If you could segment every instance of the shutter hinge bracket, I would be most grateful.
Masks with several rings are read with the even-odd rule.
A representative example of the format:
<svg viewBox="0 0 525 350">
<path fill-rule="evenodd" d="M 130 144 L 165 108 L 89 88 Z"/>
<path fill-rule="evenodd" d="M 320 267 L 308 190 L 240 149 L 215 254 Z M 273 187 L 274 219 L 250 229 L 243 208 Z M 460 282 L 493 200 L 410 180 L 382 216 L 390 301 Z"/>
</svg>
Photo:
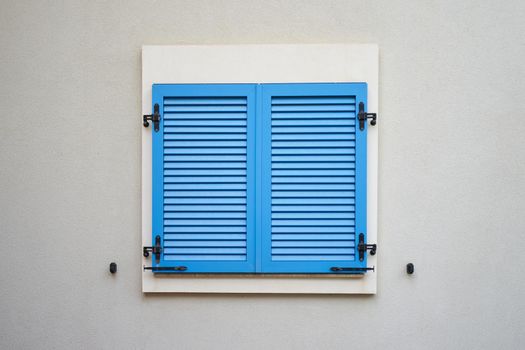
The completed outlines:
<svg viewBox="0 0 525 350">
<path fill-rule="evenodd" d="M 159 234 L 155 238 L 155 246 L 147 246 L 143 247 L 143 257 L 149 257 L 150 252 L 155 255 L 155 260 L 157 264 L 160 263 L 161 254 L 163 250 L 161 243 L 161 238 Z M 143 266 L 144 271 L 149 270 L 153 272 L 168 272 L 173 271 L 175 272 L 186 271 L 188 267 L 184 266 L 163 267 L 157 266 Z"/>
<path fill-rule="evenodd" d="M 370 123 L 372 126 L 376 125 L 377 119 L 377 114 L 375 113 L 369 113 L 365 112 L 364 107 L 364 103 L 360 101 L 359 106 L 358 116 L 359 124 L 359 128 L 361 131 L 364 130 L 367 119 L 371 119 Z"/>
<path fill-rule="evenodd" d="M 149 252 L 151 251 L 154 255 L 155 253 L 155 259 L 157 263 L 159 263 L 162 250 L 161 242 L 161 238 L 158 234 L 155 238 L 155 245 L 153 246 L 147 246 L 143 247 L 143 256 L 145 257 L 149 257 Z"/>
<path fill-rule="evenodd" d="M 359 237 L 358 250 L 359 256 L 359 260 L 362 261 L 364 260 L 364 255 L 368 249 L 369 251 L 370 249 L 370 254 L 375 256 L 377 249 L 377 244 L 365 244 L 364 238 L 364 234 L 360 232 Z"/>
<path fill-rule="evenodd" d="M 143 126 L 148 128 L 149 124 L 148 120 L 152 121 L 154 125 L 154 131 L 158 133 L 160 126 L 160 119 L 159 104 L 155 104 L 154 107 L 154 113 L 151 115 L 143 115 Z"/>
<path fill-rule="evenodd" d="M 377 251 L 377 244 L 365 244 L 365 238 L 363 233 L 360 233 L 359 236 L 358 244 L 357 248 L 359 257 L 359 261 L 363 261 L 366 253 L 369 249 L 371 255 L 375 255 Z M 339 267 L 331 267 L 330 270 L 334 272 L 346 272 L 363 273 L 367 271 L 375 271 L 375 266 L 369 267 Z"/>
</svg>

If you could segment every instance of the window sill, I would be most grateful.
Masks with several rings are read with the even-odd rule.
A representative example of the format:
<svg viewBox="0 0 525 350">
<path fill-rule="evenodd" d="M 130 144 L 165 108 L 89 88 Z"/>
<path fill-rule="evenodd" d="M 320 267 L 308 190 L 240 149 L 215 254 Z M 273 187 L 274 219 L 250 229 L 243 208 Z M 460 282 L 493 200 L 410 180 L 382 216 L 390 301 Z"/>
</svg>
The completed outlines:
<svg viewBox="0 0 525 350">
<path fill-rule="evenodd" d="M 367 275 L 255 275 L 247 274 L 229 275 L 204 275 L 200 274 L 168 275 L 154 275 L 150 272 L 145 272 L 143 280 L 143 292 L 148 293 L 211 293 L 282 294 L 375 294 L 375 284 L 370 283 L 371 278 L 375 280 L 375 276 Z"/>
</svg>

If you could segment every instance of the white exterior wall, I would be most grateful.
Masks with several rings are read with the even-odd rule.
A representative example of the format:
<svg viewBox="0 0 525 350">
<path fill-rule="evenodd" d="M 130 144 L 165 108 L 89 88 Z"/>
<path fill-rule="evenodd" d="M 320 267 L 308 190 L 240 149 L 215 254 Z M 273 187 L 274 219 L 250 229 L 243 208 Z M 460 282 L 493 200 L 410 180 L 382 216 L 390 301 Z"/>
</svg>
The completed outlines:
<svg viewBox="0 0 525 350">
<path fill-rule="evenodd" d="M 2 265 L 0 291 L 0 349 L 355 349 L 517 349 L 524 346 L 525 280 L 522 275 L 525 222 L 525 84 L 524 3 L 520 1 L 317 1 L 134 1 L 101 3 L 92 1 L 3 1 L 0 13 L 0 116 L 0 224 Z M 250 43 L 377 43 L 380 49 L 379 70 L 379 235 L 377 296 L 278 295 L 149 295 L 141 292 L 141 171 L 141 48 L 143 44 L 245 44 Z M 404 271 L 406 263 L 414 262 L 417 273 L 408 277 Z M 118 274 L 110 275 L 107 267 L 112 260 L 118 263 Z"/>
</svg>

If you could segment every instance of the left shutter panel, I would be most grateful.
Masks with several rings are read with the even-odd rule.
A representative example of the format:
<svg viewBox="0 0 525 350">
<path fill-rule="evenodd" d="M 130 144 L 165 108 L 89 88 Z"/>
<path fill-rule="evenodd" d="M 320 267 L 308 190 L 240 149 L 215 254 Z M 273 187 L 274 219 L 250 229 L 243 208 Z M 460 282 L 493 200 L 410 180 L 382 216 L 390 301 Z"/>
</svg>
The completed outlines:
<svg viewBox="0 0 525 350">
<path fill-rule="evenodd" d="M 254 190 L 255 186 L 254 151 L 255 86 L 250 84 L 223 85 L 165 84 L 153 86 L 153 103 L 159 103 L 161 115 L 161 126 L 159 132 L 153 132 L 153 219 L 152 242 L 157 235 L 161 235 L 162 254 L 158 265 L 153 259 L 153 266 L 164 267 L 185 266 L 185 273 L 230 273 L 255 271 L 254 226 Z"/>
</svg>

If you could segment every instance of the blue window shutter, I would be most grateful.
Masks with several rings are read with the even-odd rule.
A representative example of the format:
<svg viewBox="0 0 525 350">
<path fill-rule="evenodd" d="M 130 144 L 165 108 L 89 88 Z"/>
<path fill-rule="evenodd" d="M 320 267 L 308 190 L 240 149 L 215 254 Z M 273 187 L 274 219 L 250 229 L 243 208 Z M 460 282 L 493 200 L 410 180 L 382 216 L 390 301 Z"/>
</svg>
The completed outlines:
<svg viewBox="0 0 525 350">
<path fill-rule="evenodd" d="M 216 273 L 255 272 L 255 136 L 256 84 L 211 84 L 207 85 L 191 84 L 154 84 L 153 89 L 153 105 L 158 104 L 161 116 L 160 130 L 153 133 L 153 153 L 152 242 L 160 235 L 162 251 L 159 263 L 152 259 L 154 268 L 164 268 L 163 272 L 170 272 L 169 268 L 184 266 L 187 273 Z"/>
<path fill-rule="evenodd" d="M 260 273 L 332 273 L 331 267 L 346 267 L 355 268 L 366 267 L 366 253 L 363 260 L 359 259 L 357 248 L 359 234 L 364 233 L 366 243 L 366 129 L 360 132 L 357 120 L 357 110 L 360 101 L 366 105 L 366 83 L 338 83 L 334 84 L 266 84 L 262 86 L 260 125 L 262 129 L 259 141 L 261 149 L 260 165 L 261 173 L 260 204 L 261 218 L 257 233 L 260 237 Z"/>
</svg>

